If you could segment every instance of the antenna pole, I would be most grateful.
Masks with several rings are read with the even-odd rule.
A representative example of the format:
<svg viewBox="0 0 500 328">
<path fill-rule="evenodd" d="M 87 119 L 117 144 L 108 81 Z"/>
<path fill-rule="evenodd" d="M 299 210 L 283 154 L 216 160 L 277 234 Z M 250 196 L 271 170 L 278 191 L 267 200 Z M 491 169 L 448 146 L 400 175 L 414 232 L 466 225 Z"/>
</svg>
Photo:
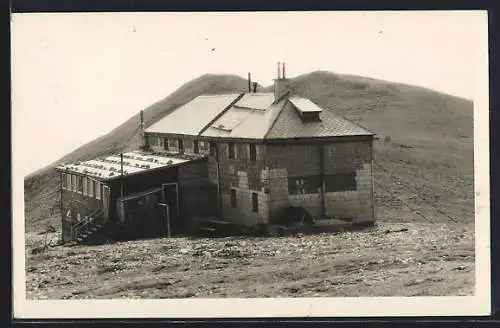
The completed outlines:
<svg viewBox="0 0 500 328">
<path fill-rule="evenodd" d="M 120 177 L 121 183 L 121 197 L 123 197 L 123 153 L 121 153 L 120 156 L 121 173 L 121 179 Z"/>
</svg>

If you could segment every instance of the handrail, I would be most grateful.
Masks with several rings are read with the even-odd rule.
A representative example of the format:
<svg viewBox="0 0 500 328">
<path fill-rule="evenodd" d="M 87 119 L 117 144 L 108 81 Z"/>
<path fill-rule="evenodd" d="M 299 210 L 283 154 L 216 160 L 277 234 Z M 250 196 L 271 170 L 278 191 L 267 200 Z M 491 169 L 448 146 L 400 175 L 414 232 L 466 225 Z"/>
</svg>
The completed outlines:
<svg viewBox="0 0 500 328">
<path fill-rule="evenodd" d="M 100 208 L 85 217 L 84 220 L 80 221 L 73 225 L 72 230 L 72 237 L 73 239 L 77 237 L 82 229 L 91 223 L 102 214 L 103 210 L 104 209 Z"/>
</svg>

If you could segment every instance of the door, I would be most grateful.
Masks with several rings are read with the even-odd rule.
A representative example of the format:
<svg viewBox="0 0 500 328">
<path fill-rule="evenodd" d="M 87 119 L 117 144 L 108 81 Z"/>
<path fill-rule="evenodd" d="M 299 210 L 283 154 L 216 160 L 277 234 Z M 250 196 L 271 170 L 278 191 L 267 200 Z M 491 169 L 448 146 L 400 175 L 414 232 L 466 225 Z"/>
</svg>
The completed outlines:
<svg viewBox="0 0 500 328">
<path fill-rule="evenodd" d="M 172 233 L 178 232 L 181 228 L 180 223 L 179 206 L 178 187 L 178 183 L 166 183 L 162 185 L 162 195 L 163 203 L 168 205 L 169 222 L 170 228 Z M 165 219 L 165 224 L 169 225 L 168 224 Z"/>
</svg>

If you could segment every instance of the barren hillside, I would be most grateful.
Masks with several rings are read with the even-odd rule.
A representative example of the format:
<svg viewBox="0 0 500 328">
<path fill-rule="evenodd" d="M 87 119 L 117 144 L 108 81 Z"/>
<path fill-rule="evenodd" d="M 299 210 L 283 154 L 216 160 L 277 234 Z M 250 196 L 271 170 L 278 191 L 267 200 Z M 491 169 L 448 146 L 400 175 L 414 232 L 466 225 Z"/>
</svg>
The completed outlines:
<svg viewBox="0 0 500 328">
<path fill-rule="evenodd" d="M 442 94 L 427 89 L 355 76 L 340 75 L 329 72 L 318 71 L 296 77 L 292 81 L 292 87 L 297 94 L 309 98 L 326 109 L 334 111 L 375 132 L 381 139 L 376 143 L 375 154 L 376 189 L 379 220 L 450 222 L 473 222 L 473 109 L 471 101 Z M 52 165 L 34 173 L 25 179 L 26 231 L 36 231 L 50 224 L 58 227 L 57 210 L 57 196 L 58 180 L 53 167 L 59 163 L 76 161 L 116 152 L 137 146 L 138 118 L 138 114 L 107 134 L 77 149 Z M 146 127 L 164 115 L 199 95 L 246 91 L 247 81 L 241 77 L 221 75 L 204 75 L 187 83 L 170 95 L 145 109 Z"/>
<path fill-rule="evenodd" d="M 190 297 L 363 296 L 468 295 L 474 292 L 473 110 L 472 102 L 421 88 L 354 76 L 341 75 L 319 71 L 293 78 L 292 87 L 297 94 L 309 98 L 324 108 L 344 116 L 375 132 L 379 138 L 375 145 L 375 170 L 378 225 L 367 231 L 278 238 L 233 237 L 220 239 L 179 238 L 142 240 L 97 246 L 51 247 L 39 251 L 46 242 L 47 235 L 36 233 L 50 225 L 58 227 L 57 198 L 58 181 L 53 168 L 57 163 L 33 174 L 25 180 L 26 220 L 26 288 L 28 298 L 167 298 Z M 171 95 L 144 110 L 146 123 L 150 125 L 165 114 L 200 94 L 246 91 L 247 81 L 237 76 L 205 75 L 186 84 Z M 136 115 L 109 133 L 67 155 L 58 162 L 71 162 L 111 153 L 136 146 L 138 119 Z M 57 232 L 49 237 L 57 239 Z"/>
</svg>

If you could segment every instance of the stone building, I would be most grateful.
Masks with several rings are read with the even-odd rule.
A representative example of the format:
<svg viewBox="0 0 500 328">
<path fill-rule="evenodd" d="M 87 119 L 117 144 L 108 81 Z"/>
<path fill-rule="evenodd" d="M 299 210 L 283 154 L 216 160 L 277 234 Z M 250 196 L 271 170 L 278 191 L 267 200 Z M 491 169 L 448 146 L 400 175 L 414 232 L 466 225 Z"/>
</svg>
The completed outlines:
<svg viewBox="0 0 500 328">
<path fill-rule="evenodd" d="M 286 223 L 290 209 L 297 209 L 303 213 L 301 218 L 317 223 L 326 222 L 348 222 L 352 224 L 372 224 L 375 220 L 373 161 L 373 148 L 374 134 L 328 110 L 324 110 L 308 99 L 295 95 L 286 76 L 284 64 L 279 66 L 272 93 L 256 92 L 256 85 L 249 80 L 249 92 L 241 94 L 202 95 L 183 105 L 142 131 L 143 153 L 129 154 L 129 162 L 118 161 L 116 156 L 111 160 L 101 159 L 107 166 L 102 176 L 88 173 L 104 165 L 98 161 L 66 165 L 59 168 L 65 182 L 61 208 L 63 214 L 77 205 L 70 205 L 78 185 L 71 186 L 71 177 L 75 175 L 99 183 L 109 189 L 98 193 L 111 195 L 107 201 L 109 221 L 123 230 L 136 231 L 138 224 L 156 226 L 146 221 L 132 225 L 123 202 L 131 199 L 142 200 L 145 194 L 157 192 L 158 196 L 153 207 L 168 203 L 171 222 L 177 222 L 177 228 L 190 226 L 194 218 L 217 216 L 219 221 L 228 222 L 244 227 L 267 226 Z M 158 168 L 143 166 L 132 176 L 129 172 L 143 163 L 132 163 L 136 155 L 142 160 L 159 162 Z M 66 218 L 67 236 L 77 236 L 70 231 L 77 221 L 72 217 Z M 83 201 L 94 205 L 86 212 L 94 212 L 104 203 L 101 195 L 101 200 Z M 164 222 L 161 210 L 151 212 L 160 226 Z"/>
</svg>

